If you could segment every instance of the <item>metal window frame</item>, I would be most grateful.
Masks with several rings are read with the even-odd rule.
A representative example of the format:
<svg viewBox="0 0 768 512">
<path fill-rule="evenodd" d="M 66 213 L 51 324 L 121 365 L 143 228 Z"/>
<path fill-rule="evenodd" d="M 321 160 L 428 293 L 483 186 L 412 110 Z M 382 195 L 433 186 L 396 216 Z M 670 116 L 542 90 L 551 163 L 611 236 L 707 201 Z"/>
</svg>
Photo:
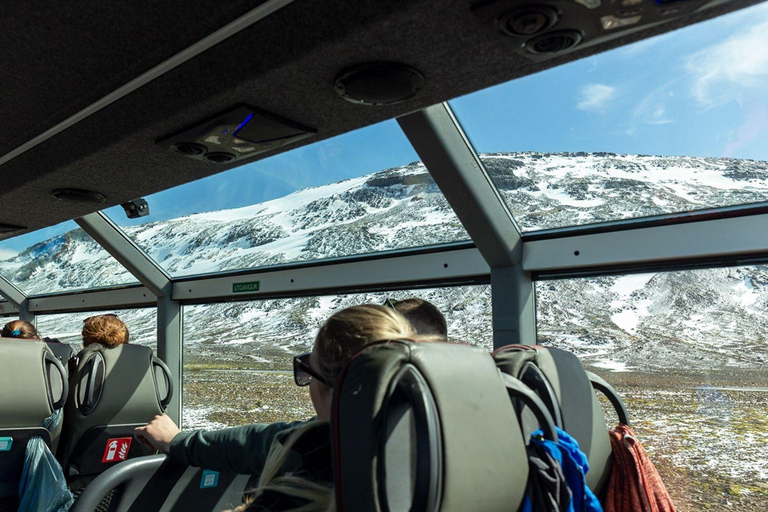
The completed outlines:
<svg viewBox="0 0 768 512">
<path fill-rule="evenodd" d="M 16 312 L 22 320 L 26 320 L 34 324 L 35 322 L 35 315 L 29 310 L 29 297 L 21 290 L 5 277 L 0 275 L 0 294 L 6 298 L 8 302 L 1 307 L 2 314 L 12 314 Z"/>
<path fill-rule="evenodd" d="M 536 335 L 534 281 L 540 279 L 685 268 L 693 266 L 712 267 L 768 261 L 768 214 L 756 209 L 737 207 L 723 219 L 718 208 L 712 216 L 686 220 L 685 224 L 655 225 L 634 222 L 604 230 L 599 226 L 575 227 L 549 234 L 521 232 L 448 104 L 441 104 L 398 118 L 399 124 L 476 245 L 458 244 L 331 260 L 173 279 L 101 211 L 75 221 L 142 284 L 101 289 L 29 296 L 0 275 L 0 294 L 9 300 L 0 304 L 0 315 L 16 314 L 34 323 L 36 315 L 118 308 L 158 307 L 158 355 L 169 365 L 175 385 L 181 390 L 182 370 L 183 305 L 325 294 L 487 283 L 492 283 L 494 346 L 512 343 L 535 343 Z M 181 413 L 181 392 L 169 406 L 169 413 L 178 423 Z M 236 293 L 233 285 L 258 281 L 259 289 Z"/>
<path fill-rule="evenodd" d="M 491 269 L 493 333 L 494 348 L 509 344 L 536 344 L 535 293 L 531 276 L 522 266 L 523 242 L 520 231 L 468 138 L 448 104 L 442 103 L 398 118 L 398 123 Z"/>
<path fill-rule="evenodd" d="M 768 213 L 718 219 L 710 219 L 682 224 L 647 227 L 602 233 L 595 233 L 551 239 L 527 241 L 524 245 L 523 268 L 538 278 L 573 276 L 600 273 L 635 272 L 678 268 L 693 264 L 712 267 L 750 263 L 768 259 Z"/>
<path fill-rule="evenodd" d="M 157 356 L 168 365 L 175 388 L 181 391 L 182 373 L 181 306 L 171 298 L 172 283 L 171 277 L 113 222 L 101 211 L 76 219 L 77 224 L 134 276 L 140 281 L 144 289 L 133 287 L 121 292 L 112 291 L 113 295 L 107 290 L 98 295 L 81 295 L 81 304 L 85 305 L 89 300 L 103 300 L 111 297 L 114 300 L 143 302 L 147 297 L 147 290 L 154 296 L 157 309 Z M 167 410 L 168 415 L 178 424 L 181 419 L 181 392 L 179 391 L 174 396 Z M 62 301 L 63 295 L 56 298 L 36 299 L 36 301 L 48 301 L 49 307 L 55 300 Z"/>
</svg>

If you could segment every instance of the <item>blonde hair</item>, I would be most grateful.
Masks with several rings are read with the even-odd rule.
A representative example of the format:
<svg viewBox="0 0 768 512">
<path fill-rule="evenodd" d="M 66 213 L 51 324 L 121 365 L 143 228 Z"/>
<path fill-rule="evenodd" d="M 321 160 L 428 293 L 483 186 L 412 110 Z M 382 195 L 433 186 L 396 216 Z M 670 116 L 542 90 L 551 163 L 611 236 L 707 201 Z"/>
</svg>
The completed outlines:
<svg viewBox="0 0 768 512">
<path fill-rule="evenodd" d="M 314 350 L 317 360 L 317 371 L 334 387 L 340 373 L 351 357 L 365 346 L 378 341 L 416 337 L 416 331 L 404 316 L 391 308 L 370 304 L 364 304 L 347 308 L 337 312 L 328 319 L 320 329 L 314 342 Z"/>
<path fill-rule="evenodd" d="M 23 320 L 16 320 L 8 323 L 3 327 L 1 335 L 5 338 L 38 339 L 41 339 L 34 325 L 27 321 Z"/>
<path fill-rule="evenodd" d="M 115 347 L 119 345 L 128 343 L 129 339 L 129 332 L 125 324 L 115 315 L 108 314 L 88 318 L 84 323 L 82 333 L 83 343 L 86 347 L 94 343 L 99 343 L 108 347 Z"/>
</svg>

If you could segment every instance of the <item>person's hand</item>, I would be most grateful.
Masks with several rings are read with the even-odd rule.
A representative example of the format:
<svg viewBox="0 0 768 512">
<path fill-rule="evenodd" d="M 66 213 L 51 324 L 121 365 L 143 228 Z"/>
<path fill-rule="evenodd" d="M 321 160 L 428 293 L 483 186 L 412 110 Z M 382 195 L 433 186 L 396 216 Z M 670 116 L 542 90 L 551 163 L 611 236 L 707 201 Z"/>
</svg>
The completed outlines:
<svg viewBox="0 0 768 512">
<path fill-rule="evenodd" d="M 134 433 L 136 439 L 150 448 L 158 450 L 166 455 L 169 451 L 170 443 L 173 439 L 180 431 L 176 424 L 165 414 L 160 415 L 156 415 L 148 425 L 135 428 Z"/>
</svg>

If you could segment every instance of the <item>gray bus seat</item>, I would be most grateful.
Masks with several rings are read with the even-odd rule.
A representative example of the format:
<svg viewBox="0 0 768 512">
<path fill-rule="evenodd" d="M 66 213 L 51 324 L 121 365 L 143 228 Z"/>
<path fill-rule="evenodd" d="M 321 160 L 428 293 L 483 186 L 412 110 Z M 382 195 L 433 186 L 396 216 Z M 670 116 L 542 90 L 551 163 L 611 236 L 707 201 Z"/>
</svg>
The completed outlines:
<svg viewBox="0 0 768 512">
<path fill-rule="evenodd" d="M 164 363 L 155 357 L 150 348 L 137 345 L 123 345 L 111 348 L 98 344 L 92 344 L 81 351 L 77 357 L 77 364 L 70 376 L 70 390 L 65 409 L 64 425 L 57 455 L 72 489 L 80 489 L 98 474 L 121 461 L 131 458 L 151 454 L 149 449 L 133 439 L 133 428 L 148 423 L 156 415 L 164 411 L 172 396 L 173 391 L 169 372 Z"/>
<path fill-rule="evenodd" d="M 163 455 L 156 455 L 135 458 L 113 466 L 94 479 L 84 490 L 69 512 L 94 512 L 106 497 L 110 495 L 108 511 L 113 512 L 196 511 L 219 511 L 231 509 L 240 504 L 250 476 L 215 472 L 200 468 L 178 465 Z"/>
<path fill-rule="evenodd" d="M 46 429 L 40 426 L 43 421 L 63 406 L 66 399 L 68 387 L 63 367 L 42 341 L 0 338 L 0 500 L 18 500 L 18 489 L 27 443 L 33 436 L 39 436 L 52 448 L 52 436 Z"/>
<path fill-rule="evenodd" d="M 587 455 L 590 469 L 587 475 L 587 484 L 597 495 L 603 489 L 610 474 L 611 464 L 611 447 L 605 418 L 594 388 L 613 392 L 612 403 L 619 404 L 624 413 L 620 413 L 620 419 L 628 421 L 621 399 L 605 381 L 585 371 L 577 357 L 568 351 L 535 345 L 510 345 L 496 350 L 493 355 L 499 369 L 503 372 L 519 379 L 536 392 L 549 409 L 556 423 L 578 441 L 581 450 Z"/>
<path fill-rule="evenodd" d="M 487 511 L 517 510 L 523 500 L 528 477 L 528 465 L 525 443 L 505 386 L 490 354 L 481 348 L 458 344 L 432 342 L 389 341 L 368 346 L 352 359 L 342 374 L 336 386 L 331 415 L 334 475 L 337 508 L 346 511 L 411 510 L 415 512 L 480 510 Z"/>
</svg>

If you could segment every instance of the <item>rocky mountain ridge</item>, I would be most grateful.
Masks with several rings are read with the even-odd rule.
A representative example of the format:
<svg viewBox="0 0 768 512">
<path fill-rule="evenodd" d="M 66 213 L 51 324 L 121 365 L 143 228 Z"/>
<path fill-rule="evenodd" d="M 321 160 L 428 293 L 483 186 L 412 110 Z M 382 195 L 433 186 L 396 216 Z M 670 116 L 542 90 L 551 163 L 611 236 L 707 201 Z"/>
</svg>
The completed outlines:
<svg viewBox="0 0 768 512">
<path fill-rule="evenodd" d="M 125 228 L 127 234 L 174 276 L 196 274 L 467 240 L 468 236 L 421 162 L 319 187 L 300 190 L 284 197 L 249 207 L 197 214 Z M 768 302 L 768 273 L 764 267 L 738 268 L 545 282 L 537 283 L 539 336 L 544 340 L 574 350 L 596 366 L 614 370 L 678 368 L 685 364 L 695 368 L 720 368 L 724 364 L 740 368 L 759 368 L 766 362 L 765 313 Z M 524 231 L 768 200 L 768 163 L 720 158 L 674 157 L 604 153 L 521 153 L 480 154 L 480 158 Z M 379 295 L 322 297 L 250 303 L 222 304 L 187 308 L 185 342 L 211 357 L 252 358 L 269 363 L 289 351 L 308 346 L 318 323 L 336 308 L 362 301 L 383 301 Z M 122 284 L 135 280 L 78 228 L 36 244 L 0 264 L 0 271 L 30 294 Z M 490 294 L 486 286 L 417 292 L 442 307 L 451 321 L 453 337 L 490 346 Z M 58 321 L 59 333 L 80 331 L 75 322 Z"/>
</svg>

